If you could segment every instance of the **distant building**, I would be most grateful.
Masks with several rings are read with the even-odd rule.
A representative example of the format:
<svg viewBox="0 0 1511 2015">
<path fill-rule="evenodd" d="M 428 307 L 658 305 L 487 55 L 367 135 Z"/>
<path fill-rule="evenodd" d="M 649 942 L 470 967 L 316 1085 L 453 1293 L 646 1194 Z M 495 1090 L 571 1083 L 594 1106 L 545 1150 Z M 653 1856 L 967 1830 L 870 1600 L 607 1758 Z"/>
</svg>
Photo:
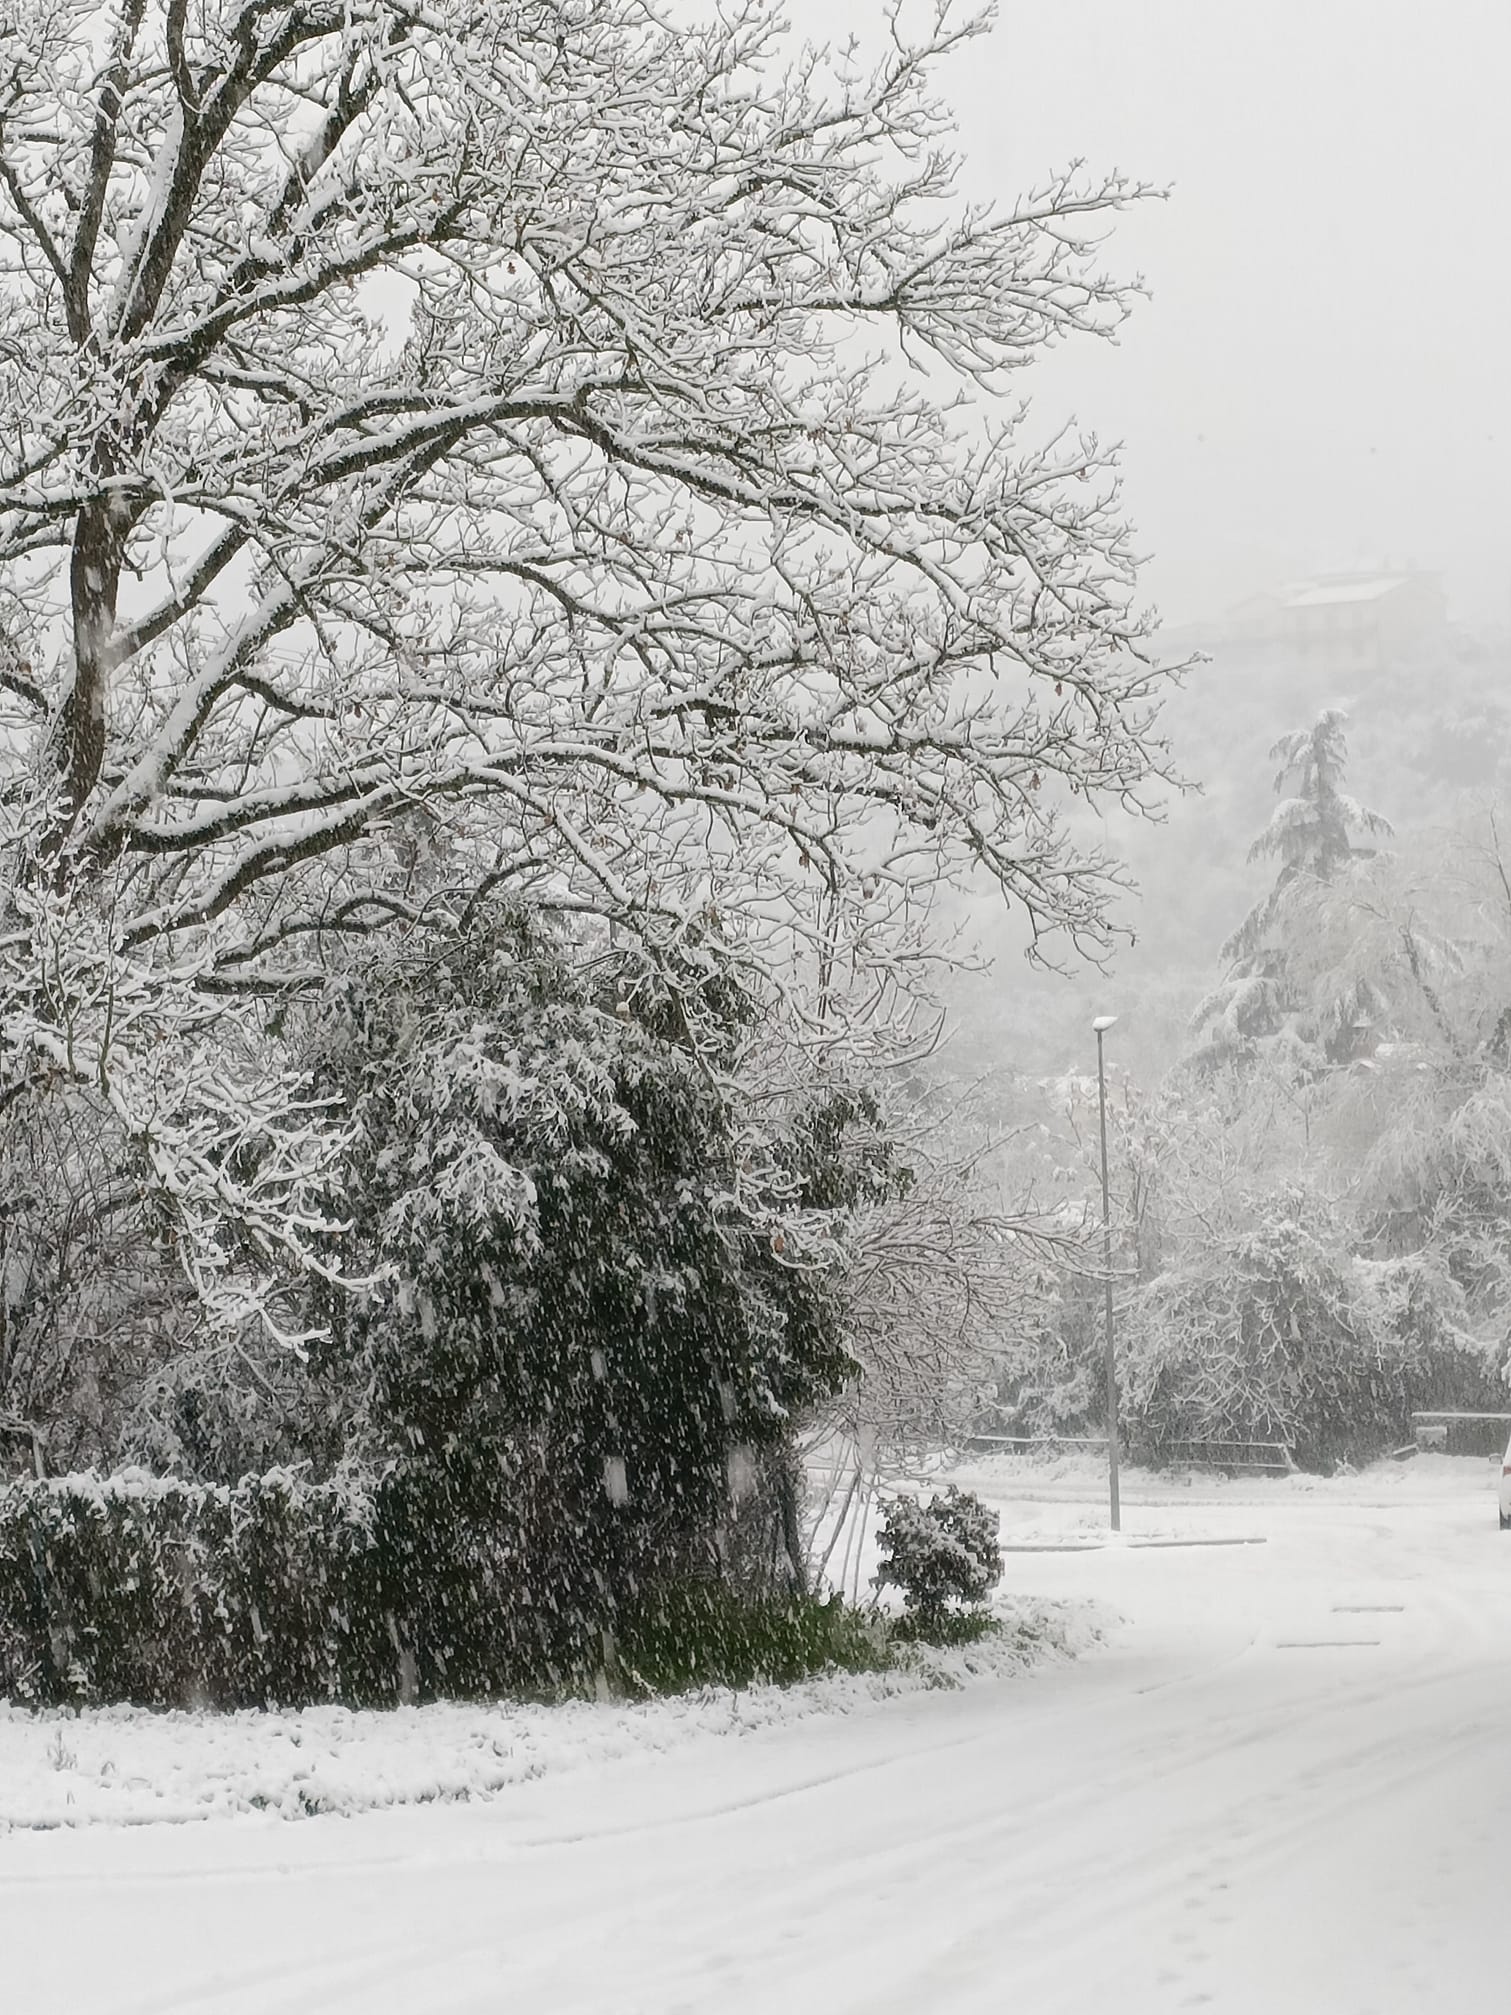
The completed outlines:
<svg viewBox="0 0 1511 2015">
<path fill-rule="evenodd" d="M 1439 578 L 1427 572 L 1332 573 L 1293 583 L 1245 602 L 1232 611 L 1225 627 L 1231 641 L 1283 651 L 1299 664 L 1310 664 L 1329 673 L 1369 673 L 1418 656 L 1443 640 L 1446 628 L 1446 604 Z"/>
</svg>

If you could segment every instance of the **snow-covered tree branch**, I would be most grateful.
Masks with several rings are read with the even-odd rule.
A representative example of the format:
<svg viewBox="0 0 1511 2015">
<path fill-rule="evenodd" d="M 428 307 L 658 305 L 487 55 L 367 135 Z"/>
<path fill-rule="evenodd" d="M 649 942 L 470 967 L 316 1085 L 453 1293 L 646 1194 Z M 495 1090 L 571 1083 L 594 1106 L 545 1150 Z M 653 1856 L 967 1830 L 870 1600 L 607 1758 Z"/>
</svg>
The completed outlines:
<svg viewBox="0 0 1511 2015">
<path fill-rule="evenodd" d="M 919 921 L 940 881 L 975 874 L 1023 909 L 1039 939 L 1103 947 L 1116 864 L 1066 826 L 1072 798 L 1147 809 L 1162 772 L 1151 663 L 1110 459 L 1090 436 L 1036 430 L 1009 389 L 1015 369 L 1064 335 L 1110 335 L 1129 299 L 1097 266 L 1096 235 L 1141 190 L 1119 177 L 1057 176 L 1000 212 L 961 208 L 932 68 L 988 24 L 949 8 L 899 9 L 878 55 L 789 50 L 773 9 L 741 3 L 690 21 L 639 0 L 512 1 L 484 10 L 458 0 L 43 0 L 0 31 L 0 622 L 0 792 L 9 808 L 8 931 L 47 893 L 146 988 L 182 980 L 217 1002 L 310 983 L 342 937 L 466 910 L 480 888 L 548 909 L 591 910 L 666 948 L 713 928 L 747 965 L 812 972 L 825 1016 L 837 1006 L 836 970 L 902 977 L 920 953 Z"/>
</svg>

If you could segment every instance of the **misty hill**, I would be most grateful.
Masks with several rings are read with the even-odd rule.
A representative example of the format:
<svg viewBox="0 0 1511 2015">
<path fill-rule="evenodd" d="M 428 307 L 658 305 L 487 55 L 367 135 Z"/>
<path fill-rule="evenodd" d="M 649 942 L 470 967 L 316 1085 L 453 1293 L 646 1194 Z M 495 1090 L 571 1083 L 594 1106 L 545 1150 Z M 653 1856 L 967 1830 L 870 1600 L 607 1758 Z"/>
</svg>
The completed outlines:
<svg viewBox="0 0 1511 2015">
<path fill-rule="evenodd" d="M 1306 726 L 1329 705 L 1347 713 L 1351 778 L 1360 796 L 1391 819 L 1399 849 L 1483 799 L 1511 791 L 1511 634 L 1467 629 L 1449 620 L 1433 576 L 1386 569 L 1293 582 L 1242 602 L 1224 622 L 1165 630 L 1160 642 L 1167 659 L 1203 658 L 1168 704 L 1165 720 L 1177 770 L 1199 788 L 1169 801 L 1162 824 L 1108 820 L 1106 841 L 1125 858 L 1139 890 L 1122 904 L 1119 917 L 1136 935 L 1104 975 L 1088 968 L 1062 976 L 1029 969 L 1015 924 L 983 906 L 969 912 L 970 929 L 995 962 L 990 975 L 966 975 L 951 984 L 952 1026 L 945 1066 L 959 1076 L 1048 1075 L 1085 1065 L 1092 1051 L 1089 1021 L 1103 1011 L 1121 1017 L 1111 1050 L 1118 1067 L 1148 1085 L 1157 1080 L 1185 1047 L 1190 1012 L 1214 977 L 1220 945 L 1273 876 L 1273 867 L 1246 859 L 1274 804 L 1271 746 L 1287 730 Z"/>
</svg>

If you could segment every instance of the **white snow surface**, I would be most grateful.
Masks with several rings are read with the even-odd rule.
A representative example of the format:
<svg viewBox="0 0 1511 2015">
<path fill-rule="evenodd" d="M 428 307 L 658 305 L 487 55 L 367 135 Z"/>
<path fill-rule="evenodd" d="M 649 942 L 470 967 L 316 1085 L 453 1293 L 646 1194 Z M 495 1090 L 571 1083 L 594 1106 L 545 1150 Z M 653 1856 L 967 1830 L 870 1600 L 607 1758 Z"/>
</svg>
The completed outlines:
<svg viewBox="0 0 1511 2015">
<path fill-rule="evenodd" d="M 909 1693 L 998 1680 L 1042 1659 L 1073 1655 L 1096 1641 L 1103 1619 L 1092 1604 L 1017 1597 L 996 1605 L 1003 1633 L 966 1647 L 906 1649 L 901 1667 L 883 1672 L 827 1675 L 792 1687 L 712 1688 L 640 1703 L 436 1704 L 385 1712 L 323 1707 L 288 1712 L 154 1713 L 131 1709 L 33 1712 L 0 1704 L 0 1833 L 17 1828 L 196 1821 L 262 1811 L 288 1819 L 352 1813 L 390 1806 L 487 1797 L 556 1772 L 597 1769 L 623 1758 L 665 1754 L 700 1736 L 738 1737 L 817 1714 L 844 1714 Z"/>
<path fill-rule="evenodd" d="M 281 1802 L 207 1826 L 62 1825 L 0 1833 L 0 1946 L 5 2007 L 101 2015 L 759 2015 L 1163 2014 L 1182 2009 L 1373 2015 L 1500 2006 L 1505 1965 L 1505 1815 L 1511 1811 L 1511 1537 L 1496 1530 L 1495 1464 L 1426 1457 L 1331 1481 L 1125 1478 L 1124 1535 L 1108 1536 L 1095 1465 L 996 1459 L 957 1473 L 1001 1508 L 1006 1542 L 1075 1540 L 1075 1550 L 1009 1551 L 1005 1578 L 1014 1603 L 1068 1602 L 1070 1619 L 1122 1617 L 1086 1654 L 963 1685 L 898 1692 L 839 1682 L 766 1713 L 763 1696 L 706 1695 L 640 1708 L 532 1710 L 517 1722 L 518 1765 L 492 1796 L 285 1824 Z M 338 1717 L 14 1717 L 0 1724 L 0 1789 L 8 1802 L 16 1730 L 64 1744 L 49 1780 L 97 1781 L 107 1745 L 140 1728 L 149 1778 L 178 1756 L 180 1798 L 205 1789 L 215 1760 L 280 1783 L 270 1759 L 296 1723 L 321 1727 L 362 1804 L 391 1801 L 379 1773 L 438 1783 L 457 1766 L 475 1790 L 491 1765 L 466 1761 L 499 1709 L 395 1715 L 366 1752 Z M 249 1754 L 258 1721 L 273 1747 Z"/>
</svg>

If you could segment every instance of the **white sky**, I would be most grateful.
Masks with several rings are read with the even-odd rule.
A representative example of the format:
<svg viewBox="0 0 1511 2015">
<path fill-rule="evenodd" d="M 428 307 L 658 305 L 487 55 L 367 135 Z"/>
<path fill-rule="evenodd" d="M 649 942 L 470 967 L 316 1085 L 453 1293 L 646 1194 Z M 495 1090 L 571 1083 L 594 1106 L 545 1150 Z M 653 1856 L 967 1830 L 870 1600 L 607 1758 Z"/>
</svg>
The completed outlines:
<svg viewBox="0 0 1511 2015">
<path fill-rule="evenodd" d="M 938 74 L 960 117 L 971 191 L 1005 199 L 1073 156 L 1174 188 L 1171 200 L 1120 220 L 1106 263 L 1121 273 L 1141 271 L 1154 291 L 1115 349 L 1077 343 L 1036 373 L 1045 418 L 1065 412 L 1126 447 L 1127 505 L 1151 560 L 1145 582 L 1170 622 L 1204 617 L 1284 577 L 1331 567 L 1410 563 L 1442 571 L 1454 614 L 1481 624 L 1511 618 L 1511 514 L 1504 472 L 1511 441 L 1511 108 L 1511 4 L 1491 0 L 1006 0 L 996 32 Z M 798 0 L 794 25 L 817 41 L 882 22 L 882 0 Z"/>
</svg>

